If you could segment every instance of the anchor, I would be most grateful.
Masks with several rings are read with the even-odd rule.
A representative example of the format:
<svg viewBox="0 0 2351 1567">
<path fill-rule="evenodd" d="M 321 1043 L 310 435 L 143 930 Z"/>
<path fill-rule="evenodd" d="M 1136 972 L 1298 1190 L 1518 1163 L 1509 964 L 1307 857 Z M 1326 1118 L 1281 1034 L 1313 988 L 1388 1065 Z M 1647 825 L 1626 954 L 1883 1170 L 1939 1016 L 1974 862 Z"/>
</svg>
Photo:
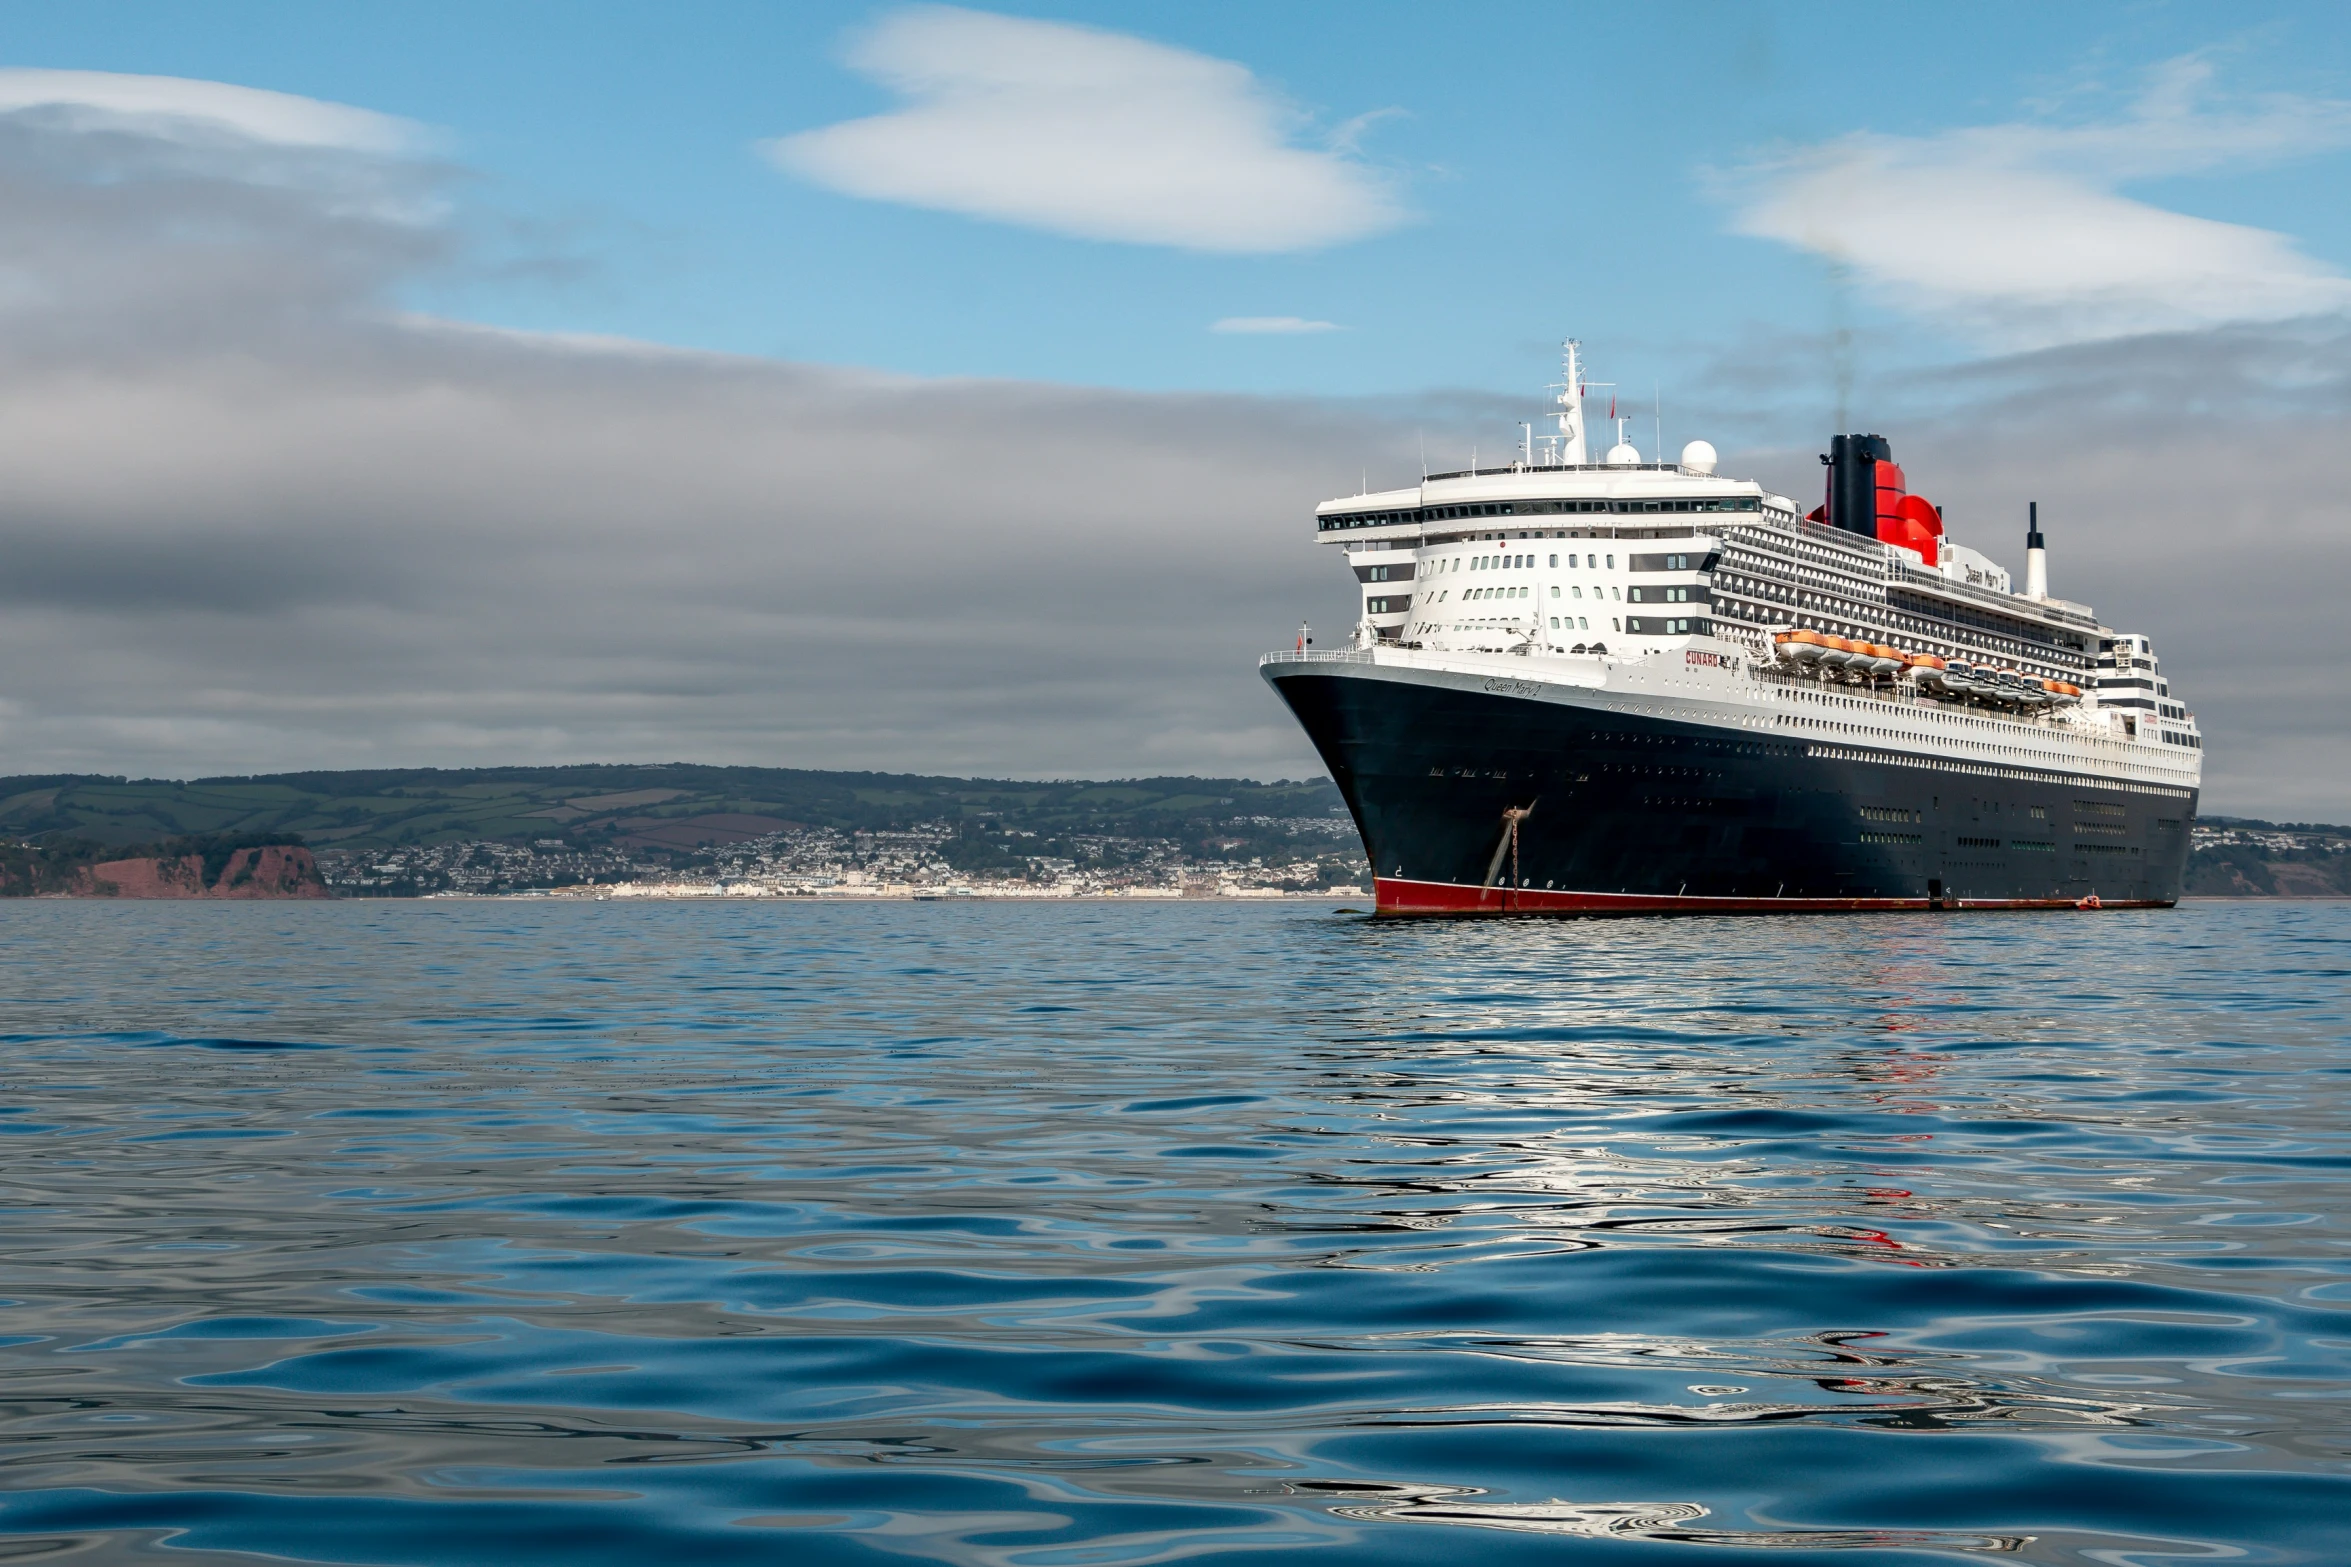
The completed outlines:
<svg viewBox="0 0 2351 1567">
<path fill-rule="evenodd" d="M 1505 892 L 1504 908 L 1513 910 L 1517 907 L 1516 895 L 1523 885 L 1520 873 L 1518 846 L 1520 824 L 1531 814 L 1537 801 L 1532 801 L 1525 807 L 1507 807 L 1501 815 L 1503 830 L 1484 878 L 1483 887 L 1489 891 L 1496 885 L 1506 853 L 1510 860 L 1512 887 Z"/>
</svg>

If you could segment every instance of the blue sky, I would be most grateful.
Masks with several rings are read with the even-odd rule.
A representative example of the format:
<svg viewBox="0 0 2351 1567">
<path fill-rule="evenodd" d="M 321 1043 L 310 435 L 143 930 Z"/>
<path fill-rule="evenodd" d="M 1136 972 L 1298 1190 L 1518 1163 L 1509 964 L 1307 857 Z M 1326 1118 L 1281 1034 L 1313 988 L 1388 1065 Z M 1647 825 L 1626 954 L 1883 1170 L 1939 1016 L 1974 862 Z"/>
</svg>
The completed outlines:
<svg viewBox="0 0 2351 1567">
<path fill-rule="evenodd" d="M 2287 94 L 2315 121 L 2346 92 L 2351 36 L 2339 7 L 2037 6 L 1510 6 L 1149 4 L 997 9 L 989 14 L 1079 24 L 1245 68 L 1254 91 L 1297 112 L 1276 130 L 1288 145 L 1324 157 L 1340 129 L 1369 115 L 1336 163 L 1383 197 L 1393 223 L 1253 254 L 1109 239 L 842 192 L 761 155 L 762 142 L 890 112 L 905 100 L 852 58 L 878 27 L 935 14 L 877 5 L 129 5 L 10 8 L 9 64 L 214 79 L 359 106 L 428 125 L 466 176 L 456 195 L 475 248 L 463 265 L 409 281 L 416 308 L 475 321 L 931 375 L 1011 377 L 1142 388 L 1393 394 L 1447 386 L 1531 397 L 1567 331 L 1591 343 L 1597 375 L 1674 387 L 1724 355 L 1795 353 L 1777 384 L 1810 414 L 1833 395 L 1826 356 L 1784 343 L 1856 328 L 1867 374 L 2068 339 L 2085 328 L 1993 329 L 1933 303 L 1915 280 L 1844 271 L 1785 238 L 1738 232 L 1765 163 L 1862 134 L 1923 147 L 1972 127 L 2052 133 L 2123 126 L 2159 74 L 2188 62 L 2203 75 L 2189 119 L 2255 115 Z M 2320 272 L 2351 272 L 2351 134 L 2331 120 L 2244 150 L 2197 148 L 2132 169 L 2107 152 L 2091 182 L 2164 211 L 2279 232 Z M 1210 331 L 1217 320 L 1291 317 L 1336 328 L 1284 334 Z"/>
</svg>

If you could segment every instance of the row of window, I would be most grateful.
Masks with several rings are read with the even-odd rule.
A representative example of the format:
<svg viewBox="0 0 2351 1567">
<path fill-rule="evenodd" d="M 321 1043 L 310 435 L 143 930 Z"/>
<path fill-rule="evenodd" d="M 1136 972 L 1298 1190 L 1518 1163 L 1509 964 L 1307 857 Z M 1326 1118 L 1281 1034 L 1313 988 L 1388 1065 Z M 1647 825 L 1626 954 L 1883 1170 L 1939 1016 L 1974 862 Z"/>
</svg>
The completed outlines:
<svg viewBox="0 0 2351 1567">
<path fill-rule="evenodd" d="M 1625 623 L 1628 633 L 1642 635 L 1712 634 L 1712 621 L 1701 618 L 1676 618 L 1670 619 L 1626 617 Z"/>
<path fill-rule="evenodd" d="M 1722 496 L 1667 499 L 1625 499 L 1547 500 L 1477 503 L 1332 514 L 1317 518 L 1318 531 L 1334 531 L 1480 518 L 1535 515 L 1591 514 L 1625 515 L 1754 512 L 1761 510 L 1758 496 Z"/>
<path fill-rule="evenodd" d="M 2201 737 L 2190 733 L 2175 731 L 2163 730 L 2160 737 L 2167 743 L 2194 748 L 2201 748 Z"/>
<path fill-rule="evenodd" d="M 1899 833 L 1869 832 L 1865 831 L 1860 834 L 1860 841 L 1864 843 L 1917 845 L 1922 842 L 1922 835 L 1915 833 Z"/>
<path fill-rule="evenodd" d="M 1982 611 L 1929 597 L 1890 589 L 1885 597 L 1890 606 L 1978 628 L 2036 644 L 2059 646 L 2086 653 L 2085 639 L 2053 632 L 2038 624 Z"/>
<path fill-rule="evenodd" d="M 1467 568 L 1474 572 L 1503 569 L 1514 570 L 1534 569 L 1537 555 L 1531 553 L 1515 553 L 1506 555 L 1452 556 L 1426 561 L 1429 576 Z M 1414 567 L 1406 563 L 1362 568 L 1362 581 L 1412 580 Z M 1566 557 L 1567 567 L 1578 569 L 1601 569 L 1603 556 L 1597 553 L 1586 555 L 1570 552 Z M 1551 552 L 1547 560 L 1551 568 L 1560 568 L 1561 554 Z M 1614 554 L 1606 554 L 1605 559 L 1608 568 L 1614 568 Z"/>
<path fill-rule="evenodd" d="M 1550 628 L 1554 630 L 1592 630 L 1589 618 L 1570 615 L 1548 617 Z M 1469 629 L 1459 622 L 1443 628 L 1431 623 L 1415 628 L 1416 633 L 1441 629 L 1460 630 Z M 1609 629 L 1621 632 L 1622 628 L 1618 620 L 1610 619 Z"/>
<path fill-rule="evenodd" d="M 1483 601 L 1498 598 L 1527 598 L 1536 591 L 1527 586 L 1497 586 L 1462 590 L 1462 602 Z M 1424 601 L 1433 605 L 1447 602 L 1453 590 L 1439 590 L 1432 599 L 1423 594 Z M 1581 585 L 1570 585 L 1564 595 L 1579 600 L 1584 598 Z M 1562 587 L 1555 585 L 1550 588 L 1550 598 L 1557 599 L 1563 597 Z M 1602 599 L 1602 588 L 1595 583 L 1591 597 L 1595 600 Z M 1642 589 L 1631 589 L 1634 600 L 1639 601 Z M 1676 600 L 1710 603 L 1709 599 L 1702 596 L 1694 600 Z M 1396 602 L 1410 603 L 1408 598 Z"/>
<path fill-rule="evenodd" d="M 1922 820 L 1921 813 L 1910 809 L 1864 806 L 1859 808 L 1859 813 L 1864 819 L 1883 822 L 1915 823 Z"/>
<path fill-rule="evenodd" d="M 1920 714 L 1940 726 L 1953 726 L 1984 730 L 1997 734 L 2013 735 L 2025 732 L 2024 726 L 2014 721 L 1938 710 Z M 1781 689 L 1780 699 L 1879 711 L 1876 698 L 1867 699 L 1811 689 Z M 1875 734 L 1893 734 L 1897 732 L 1856 725 L 1848 725 L 1782 715 L 1781 721 Z M 2058 760 L 2052 753 L 2029 746 L 1977 742 L 2014 755 Z M 2077 802 L 2078 810 L 2110 809 L 2119 814 L 2121 807 L 2102 807 L 2096 802 Z M 2120 787 L 2146 792 L 2169 792 L 2128 783 Z M 1994 768 L 1992 772 L 2000 776 L 2029 776 Z M 2037 818 L 2043 814 L 2041 807 L 2032 808 Z"/>
</svg>

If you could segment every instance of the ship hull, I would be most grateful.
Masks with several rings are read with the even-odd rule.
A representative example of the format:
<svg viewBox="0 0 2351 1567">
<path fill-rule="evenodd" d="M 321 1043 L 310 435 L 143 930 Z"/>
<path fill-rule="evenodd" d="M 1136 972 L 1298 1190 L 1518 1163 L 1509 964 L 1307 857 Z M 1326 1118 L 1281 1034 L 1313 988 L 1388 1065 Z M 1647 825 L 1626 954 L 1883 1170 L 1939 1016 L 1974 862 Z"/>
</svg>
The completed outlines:
<svg viewBox="0 0 2351 1567">
<path fill-rule="evenodd" d="M 2115 788 L 2088 777 L 1966 775 L 1836 747 L 1614 707 L 1378 677 L 1356 665 L 1268 668 L 1267 677 L 1315 744 L 1354 817 L 1373 868 L 1379 914 L 1397 916 L 1844 912 L 1945 909 L 2170 907 L 2179 897 L 2196 797 Z"/>
</svg>

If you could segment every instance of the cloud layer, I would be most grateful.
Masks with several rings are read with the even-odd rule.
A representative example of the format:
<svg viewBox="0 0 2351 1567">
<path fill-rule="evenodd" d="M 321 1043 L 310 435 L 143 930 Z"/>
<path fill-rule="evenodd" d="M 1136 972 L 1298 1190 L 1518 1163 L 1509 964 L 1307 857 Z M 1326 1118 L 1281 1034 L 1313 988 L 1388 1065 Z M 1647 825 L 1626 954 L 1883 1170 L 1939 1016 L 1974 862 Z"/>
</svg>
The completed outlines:
<svg viewBox="0 0 2351 1567">
<path fill-rule="evenodd" d="M 410 154 L 430 146 L 430 135 L 414 123 L 359 108 L 282 93 L 205 80 L 86 71 L 0 68 L 0 115 L 47 110 L 56 124 L 79 133 L 126 129 L 144 137 L 178 140 L 231 137 L 251 143 L 381 154 Z"/>
<path fill-rule="evenodd" d="M 789 172 L 850 195 L 997 220 L 1076 237 L 1237 254 L 1309 250 L 1381 232 L 1406 216 L 1386 182 L 1344 152 L 1296 144 L 1301 119 L 1240 65 L 1098 29 L 930 6 L 897 12 L 868 34 L 851 54 L 852 65 L 908 100 L 890 113 L 787 136 L 764 144 L 766 155 Z"/>
<path fill-rule="evenodd" d="M 390 306 L 401 284 L 448 262 L 447 234 L 413 215 L 440 198 L 444 170 L 366 150 L 227 139 L 194 157 L 176 124 L 83 129 L 35 107 L 0 115 L 0 556 L 0 737 L 10 768 L 180 775 L 312 767 L 638 759 L 1088 776 L 1199 770 L 1304 775 L 1316 764 L 1252 667 L 1305 616 L 1331 634 L 1353 619 L 1353 581 L 1308 529 L 1316 500 L 1415 472 L 1421 429 L 1440 468 L 1509 437 L 1518 406 L 1460 397 L 1370 407 L 1294 399 L 1146 395 L 1002 382 L 936 382 L 413 320 Z M 2111 340 L 1909 379 L 1883 420 L 1918 487 L 1949 505 L 1958 536 L 2017 566 L 2024 500 L 2041 500 L 2059 588 L 2156 637 L 2171 675 L 2212 732 L 2210 810 L 2351 818 L 2351 689 L 2340 683 L 2335 584 L 2351 573 L 2332 462 L 2351 403 L 2351 336 L 2299 324 Z M 1683 394 L 1684 420 L 1725 448 L 1724 466 L 1805 495 L 1820 482 L 1811 444 L 1774 450 L 1698 408 L 1753 408 L 1749 385 L 1728 370 Z"/>
<path fill-rule="evenodd" d="M 977 382 L 941 383 L 413 320 L 389 305 L 400 284 L 447 261 L 449 236 L 406 212 L 346 199 L 366 181 L 393 181 L 417 204 L 437 199 L 442 170 L 354 149 L 306 147 L 305 179 L 285 180 L 284 145 L 230 137 L 193 159 L 176 119 L 83 126 L 43 107 L 0 114 L 0 473 L 0 734 L 13 770 L 76 769 L 174 774 L 345 764 L 685 758 L 1053 774 L 1215 769 L 1307 774 L 1312 757 L 1253 673 L 1258 650 L 1286 643 L 1299 617 L 1351 621 L 1351 580 L 1308 541 L 1310 511 L 1382 438 L 1318 405 Z"/>
<path fill-rule="evenodd" d="M 2299 251 L 2287 235 L 2178 213 L 2119 193 L 2126 182 L 2286 158 L 2351 144 L 2351 104 L 2276 95 L 2242 111 L 2209 105 L 2209 68 L 2199 59 L 2167 65 L 2126 116 L 2072 126 L 2019 123 L 1957 130 L 1930 137 L 1850 136 L 1748 168 L 1730 186 L 1739 231 L 1806 250 L 1841 267 L 1894 305 L 1932 318 L 2004 351 L 2241 321 L 2278 320 L 2351 310 L 2351 279 Z"/>
</svg>

